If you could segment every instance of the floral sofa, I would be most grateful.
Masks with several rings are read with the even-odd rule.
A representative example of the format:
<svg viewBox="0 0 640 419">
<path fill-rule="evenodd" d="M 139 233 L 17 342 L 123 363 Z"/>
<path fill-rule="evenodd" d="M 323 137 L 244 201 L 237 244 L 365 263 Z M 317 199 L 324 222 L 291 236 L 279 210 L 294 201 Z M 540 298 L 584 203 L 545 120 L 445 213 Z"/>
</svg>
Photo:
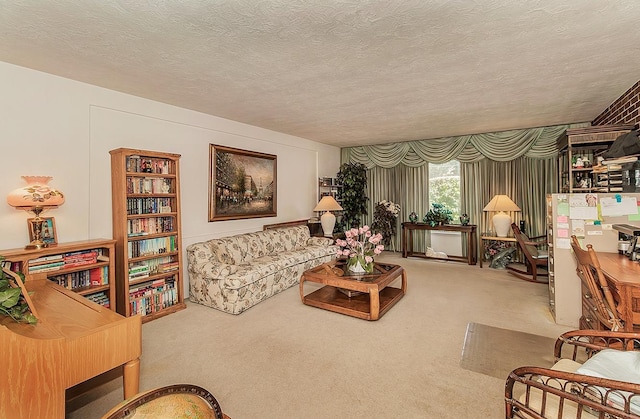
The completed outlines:
<svg viewBox="0 0 640 419">
<path fill-rule="evenodd" d="M 333 239 L 322 237 L 310 237 L 309 228 L 305 225 L 248 233 L 191 244 L 187 248 L 190 295 L 191 301 L 233 314 L 239 314 L 262 301 L 298 283 L 303 271 L 329 261 L 336 257 L 338 247 L 333 244 Z"/>
</svg>

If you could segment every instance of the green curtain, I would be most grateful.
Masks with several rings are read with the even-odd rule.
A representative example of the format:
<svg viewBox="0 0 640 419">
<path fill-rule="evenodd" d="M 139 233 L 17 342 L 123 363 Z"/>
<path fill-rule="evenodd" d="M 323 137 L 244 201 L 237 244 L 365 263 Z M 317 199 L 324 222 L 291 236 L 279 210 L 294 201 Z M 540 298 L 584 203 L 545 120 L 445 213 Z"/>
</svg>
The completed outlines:
<svg viewBox="0 0 640 419">
<path fill-rule="evenodd" d="M 416 167 L 409 167 L 401 164 L 395 167 L 390 168 L 374 167 L 367 170 L 367 188 L 366 193 L 369 198 L 367 210 L 368 214 L 362 218 L 365 225 L 372 225 L 375 204 L 383 200 L 391 201 L 400 205 L 401 209 L 397 222 L 397 233 L 392 239 L 391 250 L 401 251 L 401 223 L 409 220 L 409 215 L 413 210 L 418 215 L 420 222 L 428 209 L 429 183 L 429 175 L 428 164 Z M 424 249 L 429 243 L 429 237 L 416 234 L 415 249 Z"/>
<path fill-rule="evenodd" d="M 480 234 L 491 229 L 491 218 L 493 214 L 483 212 L 484 207 L 496 194 L 504 194 L 508 196 L 521 208 L 521 212 L 514 212 L 510 214 L 516 224 L 521 220 L 525 220 L 528 235 L 533 236 L 545 234 L 546 230 L 546 195 L 557 192 L 557 159 L 531 159 L 522 157 L 509 162 L 497 162 L 487 159 L 472 163 L 461 163 L 461 212 L 466 211 L 471 217 L 471 222 L 481 228 Z"/>
<path fill-rule="evenodd" d="M 585 124 L 574 124 L 545 127 L 452 137 L 378 145 L 343 148 L 341 152 L 342 162 L 356 162 L 364 164 L 369 169 L 377 166 L 387 168 L 391 168 L 401 164 L 411 167 L 419 167 L 427 162 L 436 163 L 444 163 L 451 160 L 457 160 L 463 163 L 475 162 L 486 158 L 496 161 L 510 161 L 519 157 L 540 158 L 549 158 L 557 156 L 557 139 L 566 129 Z"/>
</svg>

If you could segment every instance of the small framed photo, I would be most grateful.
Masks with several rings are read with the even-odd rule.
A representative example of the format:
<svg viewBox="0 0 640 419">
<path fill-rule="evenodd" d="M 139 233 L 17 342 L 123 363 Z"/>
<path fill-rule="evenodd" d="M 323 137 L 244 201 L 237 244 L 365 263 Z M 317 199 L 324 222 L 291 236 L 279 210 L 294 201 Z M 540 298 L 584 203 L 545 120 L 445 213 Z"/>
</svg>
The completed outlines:
<svg viewBox="0 0 640 419">
<path fill-rule="evenodd" d="M 43 242 L 49 245 L 53 245 L 57 244 L 57 234 L 55 226 L 55 221 L 54 217 L 42 217 L 43 220 L 41 237 Z M 29 236 L 29 240 L 33 241 L 35 237 L 35 233 L 33 230 L 33 222 L 34 218 L 30 218 L 26 221 L 28 222 Z"/>
</svg>

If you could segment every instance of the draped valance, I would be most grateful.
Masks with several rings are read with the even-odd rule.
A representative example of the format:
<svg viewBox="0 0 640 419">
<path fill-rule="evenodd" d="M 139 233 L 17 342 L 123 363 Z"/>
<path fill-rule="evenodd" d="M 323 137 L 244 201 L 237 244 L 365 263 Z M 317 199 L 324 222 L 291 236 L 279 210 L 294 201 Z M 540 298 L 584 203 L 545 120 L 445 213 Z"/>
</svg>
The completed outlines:
<svg viewBox="0 0 640 419">
<path fill-rule="evenodd" d="M 417 167 L 427 163 L 444 163 L 451 160 L 457 160 L 464 163 L 475 162 L 487 158 L 496 161 L 510 161 L 523 156 L 535 159 L 547 159 L 558 155 L 557 140 L 566 129 L 575 127 L 582 124 L 562 125 L 470 135 L 378 145 L 351 147 L 342 149 L 341 162 L 363 163 L 368 169 L 375 167 L 391 168 L 401 164 L 411 167 Z"/>
</svg>

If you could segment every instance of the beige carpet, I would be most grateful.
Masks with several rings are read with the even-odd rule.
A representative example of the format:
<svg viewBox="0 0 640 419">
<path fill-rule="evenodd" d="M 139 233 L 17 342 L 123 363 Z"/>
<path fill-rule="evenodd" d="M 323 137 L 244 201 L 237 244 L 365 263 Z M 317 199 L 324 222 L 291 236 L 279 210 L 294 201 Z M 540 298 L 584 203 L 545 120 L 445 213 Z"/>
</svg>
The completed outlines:
<svg viewBox="0 0 640 419">
<path fill-rule="evenodd" d="M 444 261 L 401 258 L 399 254 L 385 252 L 380 260 L 403 265 L 408 273 L 408 294 L 377 322 L 370 322 L 303 305 L 296 286 L 236 316 L 191 303 L 187 309 L 143 325 L 143 355 L 141 361 L 141 390 L 175 383 L 193 383 L 211 390 L 231 419 L 309 418 L 503 418 L 504 379 L 468 370 L 460 366 L 467 325 L 473 323 L 554 338 L 570 328 L 554 324 L 547 306 L 547 286 L 519 280 L 503 271 Z M 121 400 L 122 388 L 119 380 L 114 380 L 75 400 L 67 418 L 98 418 Z"/>
<path fill-rule="evenodd" d="M 504 380 L 512 370 L 520 366 L 530 365 L 532 366 L 551 367 L 554 363 L 553 348 L 554 350 L 555 339 L 542 336 L 474 323 L 469 323 L 465 336 L 460 367 L 469 370 L 488 375 Z"/>
</svg>

